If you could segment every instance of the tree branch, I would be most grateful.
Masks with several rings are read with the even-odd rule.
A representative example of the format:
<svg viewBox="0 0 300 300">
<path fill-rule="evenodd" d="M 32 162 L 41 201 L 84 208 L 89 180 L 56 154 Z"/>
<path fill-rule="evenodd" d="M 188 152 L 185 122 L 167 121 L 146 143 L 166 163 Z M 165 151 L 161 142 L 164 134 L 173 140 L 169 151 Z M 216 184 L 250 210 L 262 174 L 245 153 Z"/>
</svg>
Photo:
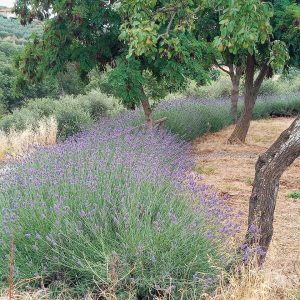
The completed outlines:
<svg viewBox="0 0 300 300">
<path fill-rule="evenodd" d="M 263 81 L 268 69 L 268 65 L 269 64 L 265 63 L 259 73 L 257 77 L 254 82 L 254 87 L 257 91 L 259 89 Z"/>
<path fill-rule="evenodd" d="M 240 66 L 238 67 L 236 67 L 236 76 L 238 80 L 240 79 L 244 72 L 243 68 Z"/>
<path fill-rule="evenodd" d="M 218 60 L 215 60 L 215 64 L 223 71 L 228 74 L 231 75 L 230 71 L 229 71 L 222 67 L 222 65 L 221 65 L 216 61 Z"/>
<path fill-rule="evenodd" d="M 177 12 L 176 10 L 172 15 L 170 20 L 167 26 L 166 31 L 162 34 L 159 35 L 157 39 L 158 40 L 169 33 L 173 22 Z"/>
</svg>

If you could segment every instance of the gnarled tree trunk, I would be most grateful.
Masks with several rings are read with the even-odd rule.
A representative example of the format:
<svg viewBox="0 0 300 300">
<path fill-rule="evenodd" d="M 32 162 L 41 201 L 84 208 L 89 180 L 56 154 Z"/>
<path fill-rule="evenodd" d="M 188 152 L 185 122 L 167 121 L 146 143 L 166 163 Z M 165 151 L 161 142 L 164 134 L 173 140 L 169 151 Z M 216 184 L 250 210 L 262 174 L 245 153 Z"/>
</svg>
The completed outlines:
<svg viewBox="0 0 300 300">
<path fill-rule="evenodd" d="M 254 81 L 255 65 L 254 55 L 248 55 L 247 60 L 247 64 L 245 74 L 245 86 L 244 105 L 244 109 L 242 114 L 236 125 L 235 129 L 231 135 L 228 140 L 229 143 L 233 143 L 240 142 L 244 143 L 249 129 L 252 116 L 253 108 L 255 104 L 260 87 L 266 74 L 268 69 L 268 65 L 266 63 L 261 69 L 259 74 Z"/>
<path fill-rule="evenodd" d="M 263 263 L 273 235 L 273 225 L 274 213 L 278 191 L 280 178 L 284 171 L 293 163 L 296 158 L 300 156 L 300 114 L 289 128 L 283 132 L 274 144 L 263 154 L 259 158 L 256 164 L 256 171 L 253 188 L 249 204 L 248 229 L 246 236 L 245 243 L 246 247 L 259 246 L 259 250 L 257 254 L 259 264 Z"/>
</svg>

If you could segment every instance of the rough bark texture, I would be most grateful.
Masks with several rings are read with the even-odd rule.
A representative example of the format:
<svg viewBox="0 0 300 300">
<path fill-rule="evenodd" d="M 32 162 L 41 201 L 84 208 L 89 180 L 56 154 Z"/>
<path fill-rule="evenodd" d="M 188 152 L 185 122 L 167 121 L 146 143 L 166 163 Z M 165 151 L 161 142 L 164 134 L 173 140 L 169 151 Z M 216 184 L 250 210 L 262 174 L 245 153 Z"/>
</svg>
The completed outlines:
<svg viewBox="0 0 300 300">
<path fill-rule="evenodd" d="M 248 55 L 246 68 L 245 75 L 245 86 L 244 105 L 244 109 L 242 114 L 232 134 L 229 139 L 229 143 L 235 143 L 240 142 L 244 143 L 246 138 L 252 117 L 253 108 L 255 104 L 260 87 L 266 74 L 268 69 L 268 65 L 266 64 L 262 67 L 259 74 L 254 81 L 255 65 L 255 61 L 253 55 Z"/>
<path fill-rule="evenodd" d="M 293 163 L 296 158 L 300 156 L 300 114 L 290 127 L 282 133 L 275 143 L 263 154 L 259 158 L 256 164 L 256 171 L 254 183 L 249 205 L 248 230 L 246 235 L 245 244 L 248 247 L 254 246 L 259 246 L 259 250 L 257 254 L 259 264 L 263 263 L 272 238 L 273 230 L 273 223 L 274 213 L 278 191 L 280 178 L 284 171 Z"/>
<path fill-rule="evenodd" d="M 152 128 L 153 127 L 152 110 L 148 99 L 143 89 L 141 91 L 143 97 L 142 101 L 141 101 L 144 112 L 145 118 L 146 123 L 148 128 Z"/>
</svg>

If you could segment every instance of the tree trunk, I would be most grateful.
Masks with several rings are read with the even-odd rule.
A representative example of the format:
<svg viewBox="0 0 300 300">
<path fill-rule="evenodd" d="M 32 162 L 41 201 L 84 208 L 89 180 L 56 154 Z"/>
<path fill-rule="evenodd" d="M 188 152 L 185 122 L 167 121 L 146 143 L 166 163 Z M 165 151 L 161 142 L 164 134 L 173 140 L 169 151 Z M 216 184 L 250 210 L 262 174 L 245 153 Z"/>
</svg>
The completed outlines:
<svg viewBox="0 0 300 300">
<path fill-rule="evenodd" d="M 233 64 L 229 64 L 228 66 L 229 68 L 229 70 L 228 74 L 230 75 L 232 85 L 231 94 L 231 113 L 233 120 L 234 124 L 236 124 L 238 120 L 238 116 L 237 111 L 239 95 L 240 84 L 240 80 L 243 73 L 243 69 L 242 66 L 234 66 Z"/>
<path fill-rule="evenodd" d="M 152 128 L 153 127 L 152 110 L 148 99 L 145 93 L 143 88 L 142 87 L 141 91 L 143 98 L 141 101 L 144 112 L 145 117 L 145 121 L 148 128 Z"/>
<path fill-rule="evenodd" d="M 238 119 L 237 109 L 238 105 L 239 91 L 240 80 L 235 76 L 235 78 L 232 78 L 232 82 L 231 97 L 231 114 L 233 118 L 234 123 L 236 124 Z"/>
<path fill-rule="evenodd" d="M 250 126 L 250 124 L 252 117 L 252 113 L 254 105 L 255 105 L 256 97 L 250 93 L 245 93 L 244 98 L 244 107 L 243 112 L 235 128 L 228 141 L 232 144 L 235 143 L 240 142 L 244 143 Z"/>
<path fill-rule="evenodd" d="M 244 143 L 249 129 L 252 116 L 253 108 L 255 104 L 260 87 L 265 76 L 268 68 L 267 64 L 264 65 L 261 70 L 255 81 L 254 82 L 255 62 L 253 55 L 248 55 L 247 60 L 245 82 L 244 108 L 243 112 L 233 132 L 227 141 L 232 144 L 235 143 L 240 142 Z"/>
<path fill-rule="evenodd" d="M 249 203 L 248 229 L 243 247 L 244 248 L 251 249 L 252 246 L 256 246 L 257 258 L 260 265 L 264 262 L 266 254 L 272 238 L 273 230 L 273 223 L 274 213 L 278 191 L 280 178 L 284 171 L 293 163 L 296 158 L 300 156 L 300 114 L 290 127 L 282 133 L 275 143 L 263 154 L 259 158 L 256 164 L 256 173 L 252 192 Z"/>
<path fill-rule="evenodd" d="M 240 81 L 241 77 L 243 74 L 243 68 L 240 64 L 240 66 L 236 66 L 232 63 L 231 62 L 227 62 L 228 70 L 221 65 L 216 61 L 215 60 L 216 65 L 224 72 L 228 74 L 230 76 L 232 85 L 231 94 L 231 113 L 233 120 L 234 124 L 236 124 L 238 119 L 237 111 L 239 95 Z"/>
</svg>

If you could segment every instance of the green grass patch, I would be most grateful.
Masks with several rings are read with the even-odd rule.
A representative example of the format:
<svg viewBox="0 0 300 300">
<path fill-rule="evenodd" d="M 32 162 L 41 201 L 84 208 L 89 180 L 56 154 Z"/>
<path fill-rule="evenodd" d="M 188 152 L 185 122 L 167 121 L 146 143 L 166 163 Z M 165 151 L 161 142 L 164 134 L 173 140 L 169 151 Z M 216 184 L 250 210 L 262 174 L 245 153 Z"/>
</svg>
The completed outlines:
<svg viewBox="0 0 300 300">
<path fill-rule="evenodd" d="M 293 191 L 295 192 L 291 192 L 286 196 L 289 198 L 296 199 L 300 199 L 300 191 Z"/>
<path fill-rule="evenodd" d="M 194 169 L 197 173 L 207 175 L 212 175 L 216 173 L 216 168 L 210 166 L 204 165 L 202 165 L 198 164 Z"/>
</svg>

